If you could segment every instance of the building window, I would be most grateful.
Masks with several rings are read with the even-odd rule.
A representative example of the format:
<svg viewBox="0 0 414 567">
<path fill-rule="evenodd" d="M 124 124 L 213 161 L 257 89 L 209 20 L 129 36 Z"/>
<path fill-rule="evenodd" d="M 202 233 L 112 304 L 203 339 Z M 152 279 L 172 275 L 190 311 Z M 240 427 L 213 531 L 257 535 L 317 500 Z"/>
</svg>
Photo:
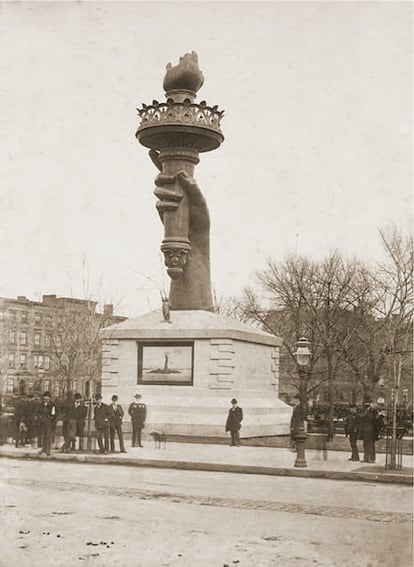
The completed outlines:
<svg viewBox="0 0 414 567">
<path fill-rule="evenodd" d="M 46 324 L 46 325 L 50 326 L 52 323 L 52 317 L 50 316 L 46 316 L 45 320 Z"/>
<path fill-rule="evenodd" d="M 26 331 L 22 331 L 20 334 L 20 344 L 23 345 L 27 345 L 27 333 Z"/>
<path fill-rule="evenodd" d="M 14 331 L 10 331 L 9 334 L 9 343 L 12 344 L 16 344 L 16 332 Z"/>
<path fill-rule="evenodd" d="M 9 311 L 9 316 L 11 321 L 16 321 L 16 317 L 17 315 L 16 311 Z"/>
<path fill-rule="evenodd" d="M 8 356 L 8 367 L 10 368 L 14 368 L 15 362 L 15 354 L 13 353 L 9 353 Z"/>
<path fill-rule="evenodd" d="M 13 394 L 14 388 L 14 383 L 13 379 L 9 379 L 7 380 L 6 389 L 6 393 L 9 394 Z"/>
<path fill-rule="evenodd" d="M 61 340 L 60 336 L 56 336 L 55 342 L 56 346 L 56 347 L 60 348 L 61 346 Z"/>
<path fill-rule="evenodd" d="M 27 384 L 28 388 L 28 392 L 29 394 L 33 394 L 33 380 L 28 380 Z"/>
<path fill-rule="evenodd" d="M 27 356 L 26 354 L 22 353 L 20 356 L 20 367 L 25 368 L 26 368 Z"/>
<path fill-rule="evenodd" d="M 38 325 L 41 323 L 41 315 L 39 313 L 35 313 L 35 324 Z"/>
<path fill-rule="evenodd" d="M 54 393 L 55 397 L 59 397 L 60 395 L 60 385 L 58 381 L 56 383 L 55 381 L 54 389 Z"/>
<path fill-rule="evenodd" d="M 34 358 L 34 368 L 41 369 L 43 369 L 43 355 L 35 355 Z"/>
<path fill-rule="evenodd" d="M 50 335 L 45 335 L 45 347 L 50 347 L 51 343 L 51 340 Z"/>
<path fill-rule="evenodd" d="M 21 319 L 22 323 L 27 323 L 28 319 L 28 312 L 26 311 L 22 311 L 21 314 Z"/>
<path fill-rule="evenodd" d="M 0 310 L 0 320 L 3 320 L 5 317 L 5 312 L 2 310 Z"/>
<path fill-rule="evenodd" d="M 47 354 L 45 357 L 44 355 L 44 368 L 45 370 L 49 370 L 50 368 L 50 358 Z"/>
<path fill-rule="evenodd" d="M 34 335 L 34 345 L 36 346 L 40 346 L 41 336 L 41 334 L 37 332 Z"/>
<path fill-rule="evenodd" d="M 19 383 L 19 395 L 21 396 L 25 395 L 26 391 L 26 382 L 23 378 Z"/>
<path fill-rule="evenodd" d="M 42 380 L 42 386 L 43 392 L 48 391 L 50 387 L 50 381 L 48 380 Z"/>
</svg>

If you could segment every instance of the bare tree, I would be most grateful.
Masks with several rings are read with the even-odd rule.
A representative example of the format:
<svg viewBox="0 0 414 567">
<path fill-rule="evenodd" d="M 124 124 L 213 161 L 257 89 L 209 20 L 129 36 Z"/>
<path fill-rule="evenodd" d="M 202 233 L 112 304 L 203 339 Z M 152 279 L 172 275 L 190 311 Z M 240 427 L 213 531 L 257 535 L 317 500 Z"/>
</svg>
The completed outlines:
<svg viewBox="0 0 414 567">
<path fill-rule="evenodd" d="M 382 376 L 385 362 L 384 337 L 384 322 L 376 317 L 376 309 L 378 298 L 376 279 L 374 273 L 362 265 L 354 282 L 353 294 L 349 295 L 352 309 L 347 313 L 352 320 L 353 333 L 343 345 L 344 359 L 354 376 L 354 384 L 359 383 L 363 389 L 363 397 L 365 401 L 372 401 L 375 389 Z"/>
<path fill-rule="evenodd" d="M 258 279 L 267 296 L 268 306 L 263 308 L 252 291 L 247 291 L 243 299 L 246 315 L 259 321 L 265 329 L 282 337 L 284 341 L 284 346 L 293 364 L 296 365 L 295 346 L 298 339 L 305 335 L 312 344 L 312 356 L 307 375 L 307 384 L 300 388 L 301 397 L 305 398 L 323 382 L 328 382 L 329 402 L 329 432 L 332 439 L 333 433 L 335 390 L 335 383 L 338 372 L 344 365 L 346 348 L 355 334 L 356 319 L 352 314 L 360 292 L 357 282 L 364 267 L 355 260 L 345 261 L 336 250 L 320 263 L 301 257 L 291 257 L 279 264 L 268 259 L 266 267 L 258 275 Z"/>
<path fill-rule="evenodd" d="M 245 323 L 249 323 L 249 317 L 246 315 L 243 303 L 241 298 L 236 296 L 226 296 L 222 294 L 218 296 L 215 290 L 213 290 L 213 294 L 214 310 L 215 313 L 239 320 Z"/>
<path fill-rule="evenodd" d="M 403 370 L 412 362 L 413 328 L 414 303 L 413 298 L 413 239 L 411 235 L 405 235 L 394 226 L 379 231 L 385 254 L 385 260 L 378 266 L 377 277 L 378 299 L 376 307 L 377 312 L 384 325 L 384 335 L 386 342 L 385 351 L 388 356 L 387 364 L 392 376 L 393 385 L 396 391 L 397 400 Z"/>
<path fill-rule="evenodd" d="M 71 393 L 73 381 L 89 382 L 89 386 L 97 383 L 101 375 L 102 353 L 100 331 L 107 326 L 125 319 L 120 317 L 114 317 L 111 306 L 104 306 L 103 314 L 96 312 L 96 302 L 88 300 L 79 300 L 63 297 L 49 326 L 49 337 L 51 348 L 52 359 L 57 376 L 63 381 L 66 395 Z"/>
</svg>

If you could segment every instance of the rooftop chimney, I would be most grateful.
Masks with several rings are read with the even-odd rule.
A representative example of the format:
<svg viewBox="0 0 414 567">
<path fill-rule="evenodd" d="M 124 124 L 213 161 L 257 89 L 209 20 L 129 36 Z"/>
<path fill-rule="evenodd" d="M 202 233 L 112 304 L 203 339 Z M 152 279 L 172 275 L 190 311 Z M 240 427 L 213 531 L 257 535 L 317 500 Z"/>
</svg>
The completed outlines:
<svg viewBox="0 0 414 567">
<path fill-rule="evenodd" d="M 114 312 L 113 304 L 105 304 L 103 309 L 103 313 L 104 317 L 108 318 L 113 316 L 113 310 Z"/>
<path fill-rule="evenodd" d="M 49 295 L 43 295 L 42 298 L 42 302 L 47 305 L 52 305 L 55 303 L 56 299 L 56 294 L 51 294 Z"/>
</svg>

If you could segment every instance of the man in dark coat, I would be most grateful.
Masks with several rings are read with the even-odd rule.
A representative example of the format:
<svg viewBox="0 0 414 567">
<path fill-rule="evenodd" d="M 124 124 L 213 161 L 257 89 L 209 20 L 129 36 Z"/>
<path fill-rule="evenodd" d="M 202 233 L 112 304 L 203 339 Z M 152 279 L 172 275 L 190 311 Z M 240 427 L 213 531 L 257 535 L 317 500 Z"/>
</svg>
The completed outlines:
<svg viewBox="0 0 414 567">
<path fill-rule="evenodd" d="M 109 447 L 109 436 L 110 420 L 111 420 L 108 406 L 102 402 L 102 396 L 97 394 L 96 399 L 96 403 L 94 409 L 94 414 L 95 426 L 97 437 L 98 446 L 101 453 L 108 453 Z"/>
<path fill-rule="evenodd" d="M 51 400 L 51 395 L 47 390 L 43 395 L 43 399 L 37 410 L 37 414 L 42 445 L 40 454 L 44 453 L 49 456 L 50 455 L 52 438 L 53 431 L 56 418 L 56 409 L 55 404 Z"/>
<path fill-rule="evenodd" d="M 226 432 L 230 431 L 231 437 L 231 446 L 240 446 L 240 438 L 239 431 L 241 427 L 241 423 L 243 418 L 243 413 L 242 408 L 239 407 L 237 401 L 234 397 L 231 401 L 232 406 L 229 411 L 227 419 L 225 428 Z"/>
<path fill-rule="evenodd" d="M 60 410 L 62 421 L 62 431 L 64 440 L 64 444 L 61 448 L 61 452 L 70 452 L 75 442 L 76 436 L 76 420 L 74 419 L 72 414 L 73 410 L 73 401 L 69 398 L 62 403 Z"/>
<path fill-rule="evenodd" d="M 109 432 L 110 438 L 110 448 L 111 452 L 115 452 L 115 432 L 117 433 L 119 441 L 120 449 L 120 453 L 126 453 L 123 437 L 122 426 L 122 421 L 124 416 L 124 412 L 122 406 L 118 402 L 118 395 L 113 395 L 111 400 L 113 401 L 109 407 L 110 423 L 110 428 Z"/>
<path fill-rule="evenodd" d="M 143 447 L 141 440 L 141 433 L 143 428 L 144 428 L 146 416 L 146 405 L 140 401 L 142 396 L 139 394 L 134 395 L 135 400 L 129 406 L 128 412 L 131 417 L 132 431 L 132 447 L 137 447 L 135 446 Z"/>
<path fill-rule="evenodd" d="M 80 452 L 83 448 L 83 439 L 86 419 L 87 413 L 87 408 L 83 402 L 82 397 L 80 393 L 76 393 L 74 397 L 74 401 L 72 405 L 71 413 L 71 417 L 75 420 L 75 437 L 79 437 L 79 443 L 78 447 Z M 72 444 L 72 449 L 75 449 L 75 441 Z"/>
<path fill-rule="evenodd" d="M 378 413 L 373 403 L 368 404 L 364 413 L 361 419 L 361 432 L 363 441 L 364 453 L 364 462 L 371 463 L 375 463 L 376 458 L 375 443 L 379 439 L 378 422 Z"/>
<path fill-rule="evenodd" d="M 355 461 L 359 461 L 359 454 L 357 444 L 357 442 L 361 432 L 361 419 L 357 412 L 356 406 L 352 406 L 350 409 L 350 414 L 346 417 L 345 424 L 345 433 L 346 437 L 349 437 L 352 452 L 351 456 L 349 460 Z"/>
</svg>

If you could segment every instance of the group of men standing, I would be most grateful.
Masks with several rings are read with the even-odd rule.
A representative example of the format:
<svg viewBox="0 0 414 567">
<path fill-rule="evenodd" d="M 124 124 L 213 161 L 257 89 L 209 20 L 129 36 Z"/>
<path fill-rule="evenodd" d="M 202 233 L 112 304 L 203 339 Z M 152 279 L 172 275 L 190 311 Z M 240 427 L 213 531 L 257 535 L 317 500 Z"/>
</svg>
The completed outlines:
<svg viewBox="0 0 414 567">
<path fill-rule="evenodd" d="M 15 447 L 24 446 L 27 442 L 32 443 L 37 439 L 37 446 L 41 448 L 40 452 L 49 455 L 53 438 L 55 434 L 56 420 L 58 411 L 55 404 L 51 400 L 51 396 L 49 392 L 45 392 L 40 400 L 37 400 L 31 396 L 18 398 L 15 408 Z"/>
<path fill-rule="evenodd" d="M 81 394 L 75 393 L 73 401 L 64 407 L 63 416 L 63 430 L 64 444 L 61 449 L 64 452 L 69 452 L 76 449 L 76 438 L 80 439 L 78 449 L 83 451 L 83 440 L 85 425 L 87 414 L 87 406 L 83 403 Z"/>
<path fill-rule="evenodd" d="M 122 407 L 118 402 L 118 395 L 113 395 L 109 405 L 103 403 L 102 396 L 97 396 L 94 411 L 95 426 L 99 451 L 104 454 L 115 451 L 115 434 L 117 435 L 121 453 L 126 453 L 125 445 L 123 436 L 122 425 L 124 415 L 124 411 Z M 146 413 L 146 406 L 141 400 L 141 394 L 135 394 L 133 402 L 129 405 L 128 412 L 131 418 L 132 432 L 132 447 L 142 447 L 141 434 L 145 425 Z"/>
<path fill-rule="evenodd" d="M 345 435 L 349 437 L 351 448 L 351 456 L 349 460 L 356 461 L 360 460 L 358 448 L 357 444 L 358 440 L 362 440 L 364 453 L 363 462 L 370 463 L 375 463 L 376 455 L 375 443 L 382 435 L 384 427 L 384 419 L 378 412 L 374 404 L 370 402 L 362 413 L 358 411 L 356 406 L 350 407 L 350 412 L 345 421 Z"/>
<path fill-rule="evenodd" d="M 73 398 L 59 404 L 52 401 L 50 392 L 46 391 L 33 411 L 22 399 L 17 406 L 15 419 L 16 425 L 15 441 L 16 447 L 25 445 L 27 441 L 32 442 L 37 436 L 37 445 L 40 450 L 40 454 L 50 455 L 58 421 L 62 421 L 62 433 L 64 441 L 60 452 L 82 451 L 84 447 L 85 428 L 88 415 L 88 405 L 84 402 L 80 393 L 76 393 Z M 124 415 L 124 410 L 118 402 L 118 396 L 113 395 L 110 404 L 103 403 L 101 395 L 96 395 L 91 418 L 94 422 L 99 451 L 103 453 L 115 452 L 115 437 L 118 436 L 120 452 L 126 453 L 122 427 Z M 135 394 L 133 402 L 129 405 L 128 412 L 131 418 L 132 430 L 132 447 L 142 447 L 141 434 L 145 424 L 147 410 L 145 405 L 141 400 L 140 394 Z"/>
</svg>

